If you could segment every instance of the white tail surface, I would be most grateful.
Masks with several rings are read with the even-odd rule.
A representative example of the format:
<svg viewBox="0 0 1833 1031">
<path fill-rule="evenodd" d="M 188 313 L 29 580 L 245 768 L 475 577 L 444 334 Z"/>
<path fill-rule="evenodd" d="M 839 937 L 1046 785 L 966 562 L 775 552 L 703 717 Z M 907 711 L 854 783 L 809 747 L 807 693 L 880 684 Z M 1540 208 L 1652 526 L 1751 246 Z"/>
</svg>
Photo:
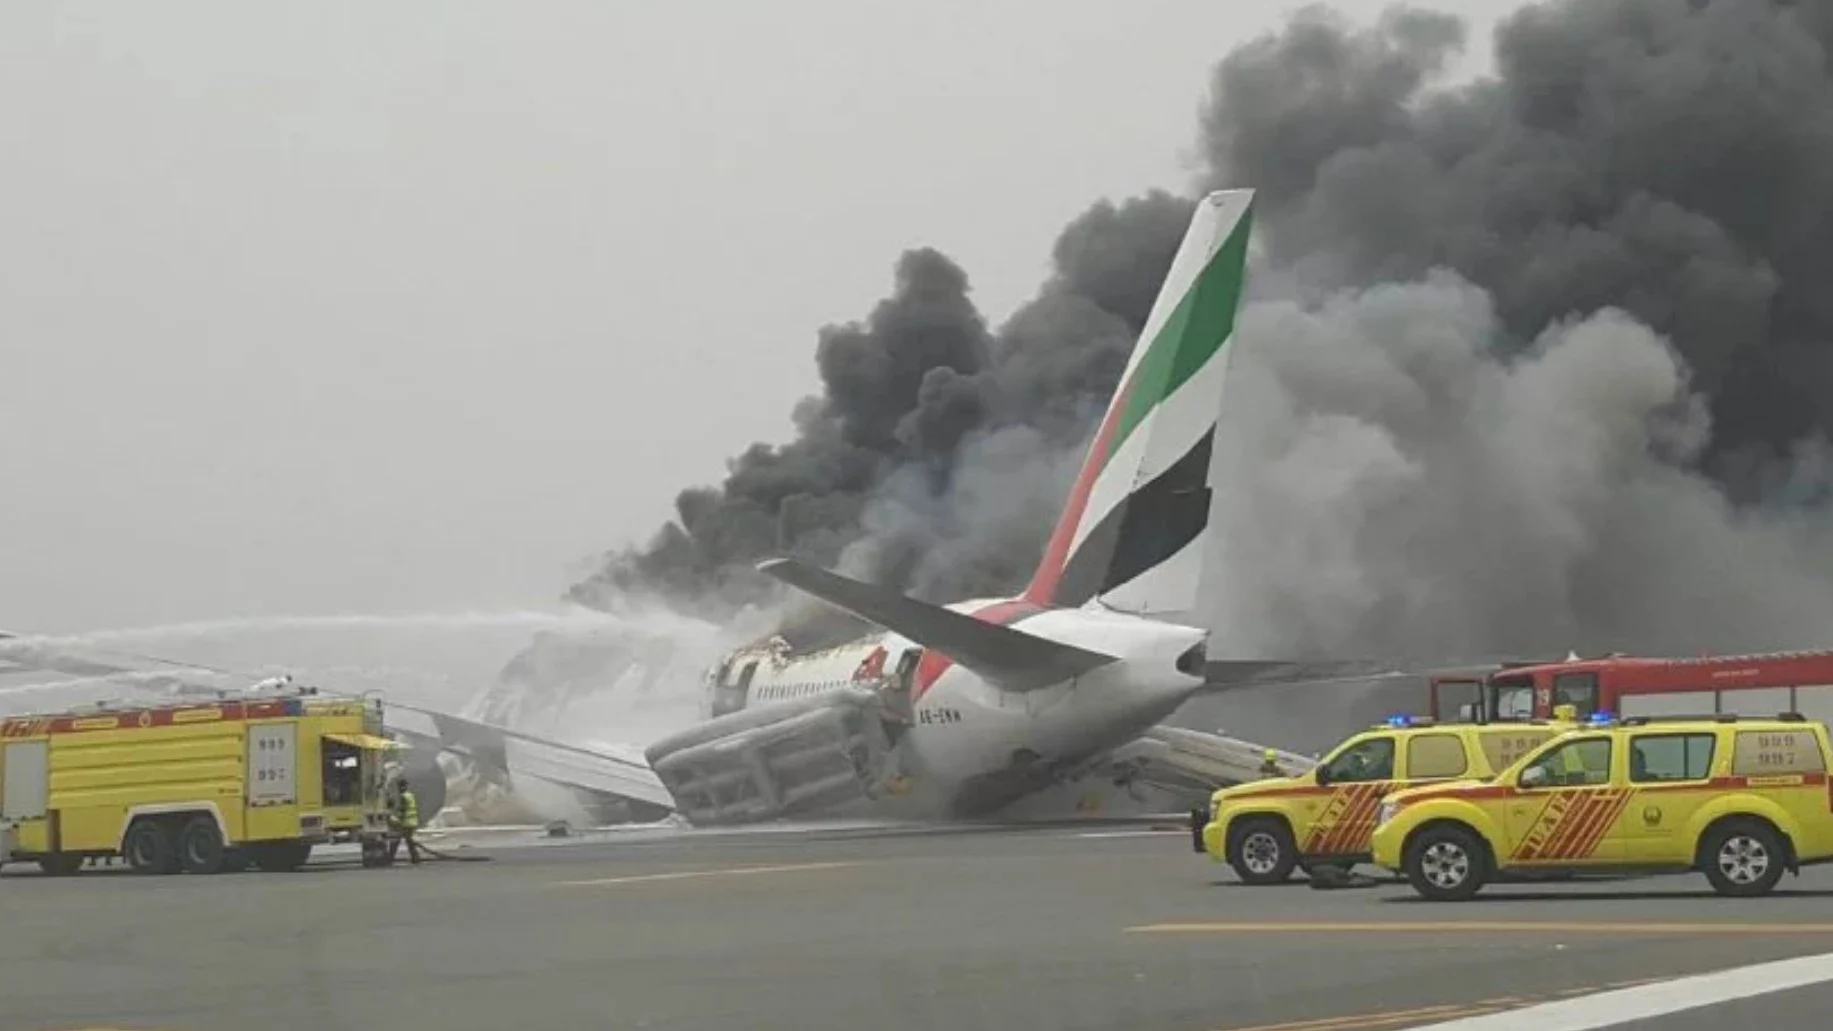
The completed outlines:
<svg viewBox="0 0 1833 1031">
<path fill-rule="evenodd" d="M 1025 597 L 1037 605 L 1073 607 L 1095 600 L 1110 608 L 1154 617 L 1195 610 L 1204 581 L 1204 562 L 1214 507 L 1215 441 L 1234 326 L 1244 288 L 1254 190 L 1212 192 L 1200 202 L 1135 347 Z"/>
</svg>

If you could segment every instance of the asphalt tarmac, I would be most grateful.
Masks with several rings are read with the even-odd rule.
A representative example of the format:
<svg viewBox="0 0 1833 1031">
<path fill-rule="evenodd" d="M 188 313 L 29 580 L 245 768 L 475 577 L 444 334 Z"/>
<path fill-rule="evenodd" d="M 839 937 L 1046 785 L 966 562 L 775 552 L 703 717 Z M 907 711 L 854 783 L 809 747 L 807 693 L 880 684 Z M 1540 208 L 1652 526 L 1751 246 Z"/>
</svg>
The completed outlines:
<svg viewBox="0 0 1833 1031">
<path fill-rule="evenodd" d="M 1423 904 L 1402 884 L 1336 891 L 1238 886 L 1229 871 L 1190 851 L 1184 832 L 1064 827 L 1033 830 L 903 833 L 868 830 L 732 835 L 632 835 L 541 848 L 509 838 L 454 854 L 488 854 L 494 861 L 373 870 L 327 861 L 297 873 L 151 878 L 101 871 L 58 880 L 9 867 L 0 881 L 0 1030 L 106 1028 L 189 1031 L 391 1029 L 942 1029 L 1003 1028 L 1372 1031 L 1454 1022 L 1625 989 L 1642 982 L 1833 951 L 1833 872 L 1807 871 L 1767 900 L 1719 900 L 1698 876 L 1580 885 L 1492 888 L 1469 904 Z M 1833 991 L 1826 983 L 1622 1026 L 1682 1028 L 1789 1021 L 1817 1026 Z"/>
</svg>

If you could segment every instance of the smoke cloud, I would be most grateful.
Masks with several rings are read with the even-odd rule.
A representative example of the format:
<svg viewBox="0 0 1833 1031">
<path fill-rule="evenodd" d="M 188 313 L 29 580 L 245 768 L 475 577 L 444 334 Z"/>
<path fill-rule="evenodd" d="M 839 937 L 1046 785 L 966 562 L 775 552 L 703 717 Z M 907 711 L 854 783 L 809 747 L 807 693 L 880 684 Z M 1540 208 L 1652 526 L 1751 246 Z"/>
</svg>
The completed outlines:
<svg viewBox="0 0 1833 1031">
<path fill-rule="evenodd" d="M 1525 7 L 1496 31 L 1494 77 L 1461 86 L 1442 81 L 1467 32 L 1453 15 L 1400 7 L 1364 26 L 1317 7 L 1220 58 L 1197 129 L 1207 166 L 1198 187 L 1256 186 L 1263 251 L 1237 338 L 1226 439 L 1240 467 L 1226 486 L 1221 540 L 1231 577 L 1217 615 L 1221 649 L 1239 654 L 1473 654 L 1605 649 L 1682 651 L 1823 644 L 1833 602 L 1833 524 L 1826 507 L 1833 408 L 1833 211 L 1833 4 L 1824 0 L 1568 0 Z M 796 407 L 796 439 L 743 451 L 721 486 L 683 491 L 673 520 L 646 546 L 614 554 L 571 597 L 601 607 L 633 591 L 718 619 L 776 597 L 750 564 L 786 552 L 936 599 L 1014 589 L 1030 571 L 1098 411 L 1113 388 L 1190 214 L 1191 198 L 1158 193 L 1093 207 L 1063 230 L 1039 296 L 994 330 L 974 310 L 967 273 L 936 251 L 910 251 L 897 262 L 892 294 L 861 322 L 822 330 L 815 353 L 824 390 Z"/>
<path fill-rule="evenodd" d="M 676 499 L 677 519 L 662 527 L 646 547 L 612 554 L 599 572 L 571 589 L 573 601 L 611 608 L 627 595 L 646 595 L 715 619 L 781 601 L 773 583 L 751 569 L 764 558 L 787 553 L 938 600 L 1007 590 L 1035 565 L 1047 527 L 1076 465 L 1076 453 L 1114 386 L 1190 217 L 1194 201 L 1155 191 L 1117 205 L 1103 200 L 1067 227 L 1056 244 L 1052 279 L 997 332 L 990 330 L 971 302 L 968 276 L 947 257 L 928 249 L 908 252 L 897 262 L 893 292 L 862 322 L 822 329 L 815 352 L 824 391 L 795 407 L 798 438 L 785 445 L 754 444 L 734 460 L 722 486 L 684 490 Z M 817 611 L 804 603 L 792 621 L 814 619 Z"/>
</svg>

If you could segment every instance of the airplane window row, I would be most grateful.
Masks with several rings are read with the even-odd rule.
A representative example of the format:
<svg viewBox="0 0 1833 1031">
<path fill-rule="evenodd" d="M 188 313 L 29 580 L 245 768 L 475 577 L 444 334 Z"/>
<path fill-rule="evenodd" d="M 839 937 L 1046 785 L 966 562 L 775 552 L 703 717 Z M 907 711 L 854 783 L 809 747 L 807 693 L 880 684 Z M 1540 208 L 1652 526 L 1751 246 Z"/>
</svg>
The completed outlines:
<svg viewBox="0 0 1833 1031">
<path fill-rule="evenodd" d="M 841 687 L 846 682 L 837 680 L 829 682 L 783 685 L 770 685 L 761 694 L 762 698 L 768 700 L 810 696 Z"/>
</svg>

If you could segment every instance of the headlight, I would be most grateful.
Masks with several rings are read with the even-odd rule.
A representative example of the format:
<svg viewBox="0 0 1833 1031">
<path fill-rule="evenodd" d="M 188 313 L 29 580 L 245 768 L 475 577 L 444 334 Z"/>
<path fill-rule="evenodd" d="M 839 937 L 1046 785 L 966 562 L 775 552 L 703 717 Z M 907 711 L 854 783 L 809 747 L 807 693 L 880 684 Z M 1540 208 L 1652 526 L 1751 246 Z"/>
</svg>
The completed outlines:
<svg viewBox="0 0 1833 1031">
<path fill-rule="evenodd" d="M 1387 822 L 1398 812 L 1399 806 L 1396 802 L 1389 800 L 1382 802 L 1379 808 L 1376 824 L 1378 826 Z"/>
<path fill-rule="evenodd" d="M 1221 803 L 1220 799 L 1212 797 L 1209 803 L 1208 810 L 1209 818 L 1210 822 L 1214 822 L 1220 807 Z"/>
</svg>

